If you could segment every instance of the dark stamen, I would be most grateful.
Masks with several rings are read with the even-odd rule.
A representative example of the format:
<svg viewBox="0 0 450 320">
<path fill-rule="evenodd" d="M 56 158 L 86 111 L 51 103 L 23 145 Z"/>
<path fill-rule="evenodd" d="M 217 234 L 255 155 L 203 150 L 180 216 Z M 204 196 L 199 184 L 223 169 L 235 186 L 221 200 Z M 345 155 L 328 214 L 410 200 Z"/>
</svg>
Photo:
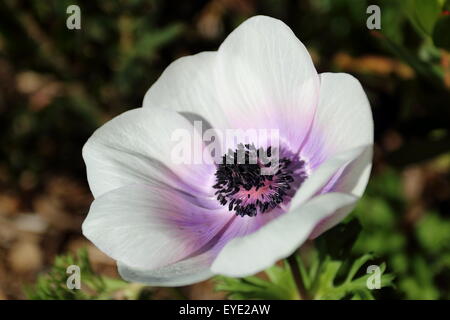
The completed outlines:
<svg viewBox="0 0 450 320">
<path fill-rule="evenodd" d="M 264 213 L 273 209 L 280 205 L 284 200 L 289 199 L 293 189 L 297 189 L 307 177 L 304 166 L 305 162 L 294 158 L 290 159 L 286 157 L 280 159 L 278 165 L 275 169 L 276 173 L 272 175 L 265 175 L 261 174 L 261 169 L 271 167 L 273 163 L 267 162 L 274 152 L 273 147 L 268 147 L 265 153 L 263 148 L 256 149 L 254 145 L 244 144 L 239 144 L 237 149 L 233 152 L 231 149 L 222 157 L 223 163 L 219 164 L 215 174 L 216 178 L 216 184 L 212 187 L 218 190 L 215 193 L 219 202 L 223 205 L 227 204 L 230 211 L 234 210 L 237 216 L 255 216 L 259 213 Z"/>
</svg>

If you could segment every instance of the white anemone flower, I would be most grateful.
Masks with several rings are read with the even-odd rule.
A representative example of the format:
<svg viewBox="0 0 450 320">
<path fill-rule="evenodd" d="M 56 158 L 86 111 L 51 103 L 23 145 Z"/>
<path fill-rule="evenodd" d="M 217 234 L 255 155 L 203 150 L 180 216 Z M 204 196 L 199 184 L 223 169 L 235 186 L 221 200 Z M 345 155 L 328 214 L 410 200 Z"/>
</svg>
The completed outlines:
<svg viewBox="0 0 450 320">
<path fill-rule="evenodd" d="M 119 273 L 124 279 L 159 286 L 182 286 L 205 280 L 216 274 L 237 277 L 247 276 L 261 271 L 295 252 L 307 239 L 316 237 L 335 225 L 348 215 L 364 192 L 371 170 L 373 142 L 373 121 L 368 100 L 358 80 L 345 73 L 317 73 L 306 48 L 283 22 L 270 17 L 256 16 L 245 21 L 227 37 L 218 50 L 180 58 L 171 64 L 144 96 L 143 107 L 125 112 L 105 124 L 94 133 L 83 148 L 89 185 L 95 199 L 83 224 L 83 234 L 105 253 L 117 261 Z M 199 150 L 208 149 L 200 131 L 193 130 L 196 119 L 218 132 L 230 129 L 277 129 L 279 134 L 279 165 L 273 175 L 260 175 L 261 165 L 230 164 L 205 161 L 198 163 L 173 162 L 174 133 L 184 129 L 194 135 L 190 147 Z M 244 144 L 238 141 L 219 156 L 235 155 L 240 149 L 247 157 L 253 149 L 270 155 L 271 145 L 266 140 Z"/>
</svg>

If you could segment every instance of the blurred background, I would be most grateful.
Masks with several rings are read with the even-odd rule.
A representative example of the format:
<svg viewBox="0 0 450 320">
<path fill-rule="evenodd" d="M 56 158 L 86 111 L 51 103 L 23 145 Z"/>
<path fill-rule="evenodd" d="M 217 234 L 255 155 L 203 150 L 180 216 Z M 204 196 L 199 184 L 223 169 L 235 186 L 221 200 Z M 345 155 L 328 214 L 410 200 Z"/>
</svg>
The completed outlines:
<svg viewBox="0 0 450 320">
<path fill-rule="evenodd" d="M 356 256 L 373 251 L 395 277 L 394 286 L 376 295 L 382 299 L 450 299 L 450 81 L 450 4 L 444 0 L 394 0 L 386 1 L 344 0 L 239 0 L 169 1 L 157 0 L 101 1 L 59 0 L 39 1 L 1 0 L 0 8 L 0 299 L 51 298 L 45 287 L 45 275 L 59 267 L 80 248 L 86 248 L 92 271 L 120 287 L 114 262 L 99 251 L 81 235 L 81 225 L 92 199 L 86 180 L 81 148 L 93 131 L 107 120 L 131 108 L 140 107 L 145 92 L 171 62 L 179 57 L 207 50 L 216 50 L 225 37 L 246 18 L 258 14 L 279 18 L 289 25 L 307 47 L 319 72 L 329 71 L 351 73 L 360 80 L 370 99 L 375 121 L 375 156 L 372 177 L 364 197 L 352 215 L 359 218 L 362 230 L 351 253 Z M 215 291 L 213 281 L 173 290 L 146 288 L 148 297 L 158 299 L 184 296 L 191 299 L 224 298 L 224 293 Z M 75 3 L 81 7 L 81 30 L 66 29 L 66 7 Z M 368 30 L 366 9 L 372 3 L 381 7 L 381 30 Z M 143 290 L 129 285 L 126 289 L 107 297 L 118 299 L 128 298 L 133 290 Z"/>
</svg>

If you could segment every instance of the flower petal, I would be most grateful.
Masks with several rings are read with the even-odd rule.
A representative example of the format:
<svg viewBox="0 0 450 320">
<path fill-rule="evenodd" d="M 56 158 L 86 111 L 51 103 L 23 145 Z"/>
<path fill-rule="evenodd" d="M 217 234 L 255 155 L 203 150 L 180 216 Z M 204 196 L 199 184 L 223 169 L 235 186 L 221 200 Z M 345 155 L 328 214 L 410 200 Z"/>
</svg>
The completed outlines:
<svg viewBox="0 0 450 320">
<path fill-rule="evenodd" d="M 308 52 L 288 26 L 281 21 L 273 18 L 262 16 L 256 16 L 247 20 L 232 32 L 221 45 L 218 52 L 218 63 L 216 75 L 216 84 L 222 108 L 235 127 L 243 129 L 279 129 L 282 137 L 292 144 L 292 148 L 296 150 L 306 136 L 311 124 L 318 100 L 319 86 L 319 78 Z"/>
<path fill-rule="evenodd" d="M 300 155 L 308 160 L 313 168 L 318 166 L 333 155 L 349 148 L 364 145 L 372 146 L 373 142 L 373 120 L 368 99 L 358 80 L 350 75 L 342 73 L 322 73 L 321 77 L 320 100 L 313 126 L 306 143 L 302 148 Z M 370 174 L 372 159 L 372 147 L 368 148 L 344 168 L 340 169 L 328 183 L 322 192 L 332 191 L 350 193 L 358 197 L 362 196 L 368 181 Z M 315 238 L 341 221 L 354 207 L 350 207 L 336 211 L 335 214 L 323 220 L 315 229 L 310 237 Z"/>
<path fill-rule="evenodd" d="M 212 272 L 210 270 L 211 261 L 210 256 L 210 252 L 205 252 L 205 253 L 188 258 L 167 266 L 160 268 L 151 270 L 147 269 L 132 268 L 120 262 L 117 263 L 120 276 L 125 280 L 132 282 L 137 282 L 154 286 L 185 286 L 205 280 L 213 276 Z"/>
<path fill-rule="evenodd" d="M 146 183 L 156 180 L 162 181 L 176 187 L 180 187 L 180 179 L 194 190 L 208 192 L 211 184 L 208 184 L 208 179 L 213 179 L 215 165 L 208 165 L 213 161 L 199 161 L 199 164 L 187 164 L 175 162 L 172 154 L 175 147 L 180 145 L 180 141 L 176 141 L 178 133 L 185 133 L 191 138 L 185 149 L 203 151 L 203 143 L 200 136 L 195 132 L 189 121 L 173 111 L 164 109 L 146 109 L 140 108 L 125 112 L 103 125 L 92 135 L 83 148 L 83 157 L 86 164 L 88 181 L 92 192 L 95 197 L 122 186 L 135 183 Z"/>
<path fill-rule="evenodd" d="M 340 192 L 349 193 L 359 198 L 362 196 L 368 182 L 372 165 L 372 160 L 373 148 L 368 148 L 352 162 L 346 166 L 345 170 L 343 170 L 329 190 L 332 192 Z M 324 219 L 315 228 L 310 237 L 313 239 L 335 226 L 341 221 L 354 209 L 355 205 L 340 209 L 332 215 Z"/>
<path fill-rule="evenodd" d="M 293 253 L 308 237 L 313 229 L 320 220 L 341 208 L 351 205 L 356 201 L 356 197 L 347 194 L 337 193 L 328 193 L 314 198 L 303 205 L 295 208 L 289 212 L 273 220 L 257 231 L 243 237 L 235 238 L 226 244 L 213 263 L 211 269 L 213 273 L 235 277 L 241 277 L 251 275 L 267 268 L 274 264 L 278 260 L 286 257 Z"/>
<path fill-rule="evenodd" d="M 311 131 L 305 144 L 301 150 L 300 155 L 308 160 L 313 167 L 317 166 L 335 153 L 359 146 L 373 144 L 373 135 L 374 131 L 373 120 L 369 102 L 365 93 L 358 80 L 349 74 L 341 73 L 322 73 L 320 76 L 321 81 L 320 88 L 320 99 Z"/>
<path fill-rule="evenodd" d="M 91 206 L 89 213 L 82 227 L 84 235 L 95 244 L 98 248 L 111 257 L 131 267 L 150 269 L 155 269 L 169 265 L 187 257 L 201 248 L 210 241 L 222 230 L 232 217 L 226 210 L 211 210 L 200 207 L 191 201 L 190 197 L 172 188 L 152 184 L 154 185 L 129 185 L 109 192 L 96 199 Z"/>
<path fill-rule="evenodd" d="M 203 247 L 196 252 L 181 260 L 161 268 L 154 269 L 144 268 L 136 268 L 130 267 L 119 261 L 118 264 L 119 272 L 124 279 L 130 281 L 134 281 L 156 286 L 176 286 L 187 285 L 204 280 L 212 276 L 211 265 L 219 252 L 231 239 L 245 235 L 255 231 L 268 221 L 259 217 L 236 217 L 232 212 L 227 212 L 229 219 L 223 229 L 219 232 Z"/>
<path fill-rule="evenodd" d="M 297 207 L 315 195 L 321 192 L 333 178 L 337 176 L 350 164 L 364 154 L 368 152 L 372 149 L 372 145 L 361 146 L 337 153 L 326 160 L 319 166 L 313 169 L 309 176 L 301 186 L 291 201 L 290 206 L 292 208 Z M 356 175 L 354 178 L 357 179 Z"/>
<path fill-rule="evenodd" d="M 196 120 L 206 120 L 205 129 L 208 124 L 213 128 L 225 128 L 229 127 L 224 116 L 224 112 L 220 107 L 214 82 L 214 70 L 217 57 L 217 52 L 203 52 L 195 55 L 182 57 L 176 60 L 169 65 L 154 84 L 150 88 L 145 95 L 143 103 L 143 108 L 170 108 L 185 115 L 194 115 L 198 117 Z"/>
</svg>

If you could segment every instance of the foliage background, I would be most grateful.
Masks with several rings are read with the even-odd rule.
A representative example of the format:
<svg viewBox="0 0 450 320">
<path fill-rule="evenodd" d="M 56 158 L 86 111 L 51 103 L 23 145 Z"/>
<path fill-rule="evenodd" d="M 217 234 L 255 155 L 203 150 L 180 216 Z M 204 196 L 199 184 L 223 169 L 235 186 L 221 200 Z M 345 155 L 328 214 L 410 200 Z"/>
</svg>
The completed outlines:
<svg viewBox="0 0 450 320">
<path fill-rule="evenodd" d="M 450 104 L 449 3 L 444 0 L 386 0 L 382 1 L 348 0 L 224 0 L 165 1 L 161 0 L 98 1 L 52 0 L 2 0 L 0 7 L 0 299 L 49 298 L 45 282 L 37 275 L 46 275 L 52 269 L 62 272 L 66 257 L 61 257 L 54 266 L 54 258 L 86 246 L 92 270 L 101 280 L 91 280 L 100 292 L 107 282 L 115 293 L 97 294 L 96 298 L 225 298 L 225 293 L 215 291 L 212 280 L 177 289 L 144 288 L 138 285 L 125 285 L 118 281 L 114 263 L 85 240 L 80 233 L 80 226 L 92 199 L 86 181 L 81 149 L 90 134 L 102 123 L 128 109 L 140 106 L 145 92 L 170 62 L 181 56 L 207 50 L 216 50 L 227 34 L 248 17 L 258 14 L 269 15 L 284 20 L 308 48 L 319 72 L 327 71 L 352 73 L 361 81 L 370 99 L 374 114 L 376 143 L 373 173 L 366 194 L 352 216 L 359 219 L 363 229 L 348 256 L 355 258 L 373 251 L 379 263 L 385 263 L 388 272 L 395 276 L 394 286 L 375 292 L 376 299 L 450 299 L 450 138 L 449 134 Z M 381 6 L 382 30 L 372 32 L 366 28 L 366 8 L 370 3 Z M 82 12 L 82 30 L 66 29 L 66 7 L 78 3 Z M 83 296 L 58 296 L 62 298 L 87 298 Z M 34 288 L 27 296 L 25 288 Z"/>
</svg>

